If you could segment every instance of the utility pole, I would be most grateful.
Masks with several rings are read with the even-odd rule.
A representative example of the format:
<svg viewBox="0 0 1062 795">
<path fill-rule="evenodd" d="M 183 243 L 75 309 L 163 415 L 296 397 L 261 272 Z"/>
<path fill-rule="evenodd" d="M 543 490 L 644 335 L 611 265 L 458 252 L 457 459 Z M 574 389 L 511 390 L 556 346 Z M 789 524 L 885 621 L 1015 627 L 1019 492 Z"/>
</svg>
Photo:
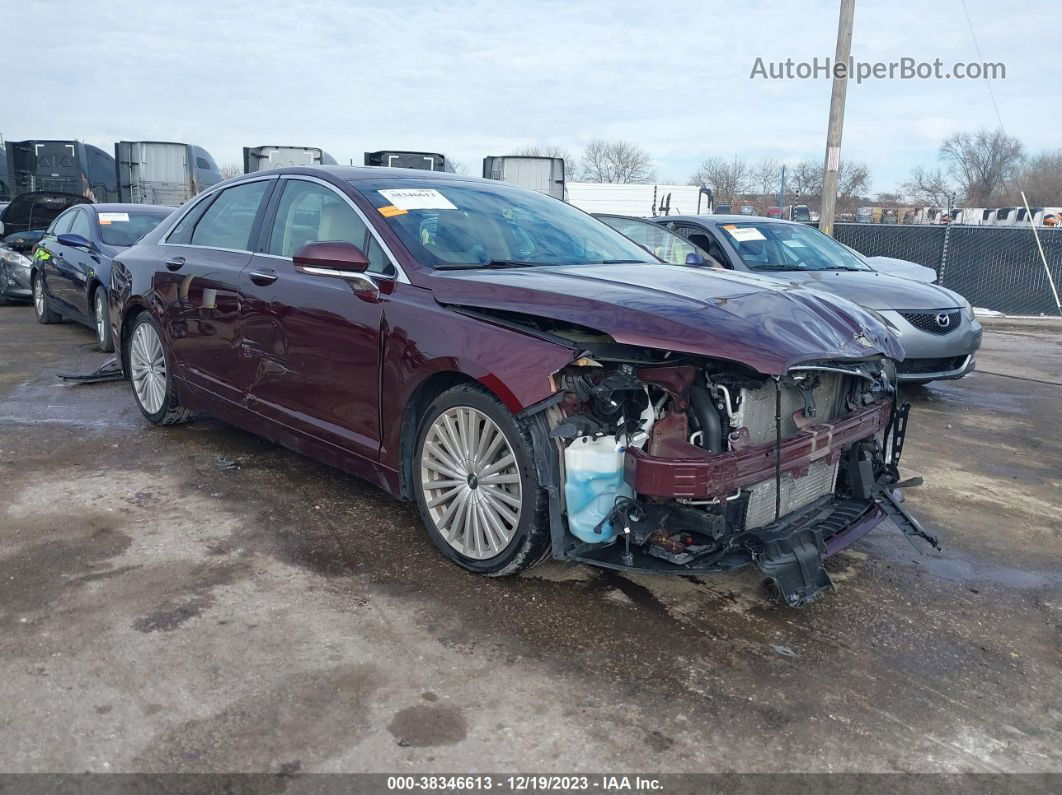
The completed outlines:
<svg viewBox="0 0 1062 795">
<path fill-rule="evenodd" d="M 779 208 L 780 218 L 785 218 L 784 202 L 785 196 L 785 165 L 783 164 L 781 168 L 780 184 L 778 204 Z"/>
<path fill-rule="evenodd" d="M 840 0 L 840 11 L 836 49 L 833 65 L 834 73 L 827 136 L 827 146 L 823 177 L 823 183 L 820 212 L 820 230 L 832 236 L 836 205 L 836 200 L 847 83 L 847 72 L 851 50 L 855 0 Z M 845 69 L 843 77 L 839 77 L 838 69 Z"/>
</svg>

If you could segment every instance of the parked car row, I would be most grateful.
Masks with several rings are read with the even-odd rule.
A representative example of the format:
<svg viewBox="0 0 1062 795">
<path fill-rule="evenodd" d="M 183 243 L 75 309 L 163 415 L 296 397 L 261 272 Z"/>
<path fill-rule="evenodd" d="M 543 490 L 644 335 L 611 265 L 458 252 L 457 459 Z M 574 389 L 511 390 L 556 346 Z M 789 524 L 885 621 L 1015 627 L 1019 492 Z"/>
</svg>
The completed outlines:
<svg viewBox="0 0 1062 795">
<path fill-rule="evenodd" d="M 74 203 L 54 213 L 28 261 L 36 317 L 44 324 L 66 316 L 94 325 L 101 349 L 113 348 L 139 409 L 150 423 L 168 426 L 207 413 L 368 480 L 417 505 L 429 537 L 445 556 L 472 572 L 494 575 L 517 573 L 549 557 L 624 570 L 702 574 L 754 564 L 773 580 L 788 605 L 802 605 L 832 585 L 821 562 L 890 517 L 904 533 L 937 544 L 904 509 L 897 486 L 909 406 L 897 400 L 896 375 L 905 353 L 891 309 L 861 307 L 875 283 L 883 294 L 909 295 L 814 229 L 796 223 L 752 217 L 594 218 L 559 200 L 497 181 L 404 169 L 308 166 L 256 172 L 215 185 L 177 209 Z M 938 302 L 960 299 L 929 287 Z M 847 274 L 870 281 L 849 286 Z"/>
</svg>

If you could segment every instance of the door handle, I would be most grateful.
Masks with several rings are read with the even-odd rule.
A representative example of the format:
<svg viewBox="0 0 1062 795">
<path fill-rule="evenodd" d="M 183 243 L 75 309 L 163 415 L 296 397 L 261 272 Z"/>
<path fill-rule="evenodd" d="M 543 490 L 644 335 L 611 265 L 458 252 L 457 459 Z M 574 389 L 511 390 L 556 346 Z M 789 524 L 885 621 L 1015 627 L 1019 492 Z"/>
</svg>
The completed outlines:
<svg viewBox="0 0 1062 795">
<path fill-rule="evenodd" d="M 276 282 L 278 278 L 278 274 L 271 269 L 264 269 L 251 272 L 249 275 L 250 280 L 255 284 L 261 286 L 266 286 Z"/>
<path fill-rule="evenodd" d="M 185 263 L 185 257 L 175 257 L 165 261 L 165 265 L 169 271 L 177 271 L 181 269 Z"/>
</svg>

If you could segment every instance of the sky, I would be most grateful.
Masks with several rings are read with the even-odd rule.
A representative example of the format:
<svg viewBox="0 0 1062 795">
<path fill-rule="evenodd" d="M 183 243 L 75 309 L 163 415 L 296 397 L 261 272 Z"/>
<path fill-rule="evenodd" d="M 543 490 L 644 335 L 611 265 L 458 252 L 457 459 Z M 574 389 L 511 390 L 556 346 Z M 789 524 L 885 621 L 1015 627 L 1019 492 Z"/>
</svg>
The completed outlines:
<svg viewBox="0 0 1062 795">
<path fill-rule="evenodd" d="M 478 175 L 485 155 L 508 155 L 523 146 L 551 144 L 577 154 L 592 138 L 625 139 L 642 146 L 654 160 L 659 182 L 685 183 L 705 157 L 737 155 L 790 162 L 823 159 L 831 83 L 829 79 L 751 80 L 753 63 L 833 57 L 839 0 L 721 2 L 498 0 L 452 2 L 328 0 L 147 3 L 112 0 L 96 3 L 4 0 L 4 89 L 0 103 L 0 132 L 6 140 L 75 138 L 111 151 L 115 140 L 169 140 L 200 144 L 221 164 L 242 162 L 242 147 L 270 144 L 320 146 L 342 163 L 360 164 L 365 150 L 404 149 L 444 152 Z M 893 190 L 916 165 L 934 166 L 941 139 L 957 131 L 998 126 L 984 80 L 892 80 L 849 82 L 842 157 L 868 163 L 874 193 Z M 1037 5 L 966 0 L 985 61 L 1004 62 L 1007 78 L 993 83 L 1005 127 L 1032 152 L 1062 148 L 1056 24 Z M 857 61 L 943 60 L 945 67 L 978 59 L 960 0 L 912 3 L 856 1 L 853 56 Z M 47 44 L 49 28 L 61 44 Z"/>
</svg>

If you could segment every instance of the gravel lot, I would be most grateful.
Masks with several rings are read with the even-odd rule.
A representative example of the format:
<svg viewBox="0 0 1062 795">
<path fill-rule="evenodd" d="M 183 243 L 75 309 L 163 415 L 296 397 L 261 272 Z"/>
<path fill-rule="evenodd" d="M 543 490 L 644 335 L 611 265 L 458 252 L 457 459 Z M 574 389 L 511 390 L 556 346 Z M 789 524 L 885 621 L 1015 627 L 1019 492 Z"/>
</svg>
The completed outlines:
<svg viewBox="0 0 1062 795">
<path fill-rule="evenodd" d="M 0 715 L 0 770 L 9 771 L 911 771 L 1062 771 L 1062 537 L 1062 335 L 1058 326 L 990 328 L 974 377 L 910 391 L 914 407 L 904 463 L 927 483 L 908 494 L 913 511 L 944 541 L 944 551 L 921 556 L 891 527 L 879 529 L 828 564 L 837 589 L 803 611 L 782 608 L 755 570 L 703 579 L 630 577 L 551 562 L 519 578 L 493 580 L 467 575 L 433 551 L 411 505 L 395 502 L 371 486 L 210 419 L 166 430 L 149 427 L 136 410 L 127 383 L 62 386 L 56 372 L 88 372 L 102 360 L 86 327 L 37 325 L 29 307 L 0 307 Z"/>
</svg>

